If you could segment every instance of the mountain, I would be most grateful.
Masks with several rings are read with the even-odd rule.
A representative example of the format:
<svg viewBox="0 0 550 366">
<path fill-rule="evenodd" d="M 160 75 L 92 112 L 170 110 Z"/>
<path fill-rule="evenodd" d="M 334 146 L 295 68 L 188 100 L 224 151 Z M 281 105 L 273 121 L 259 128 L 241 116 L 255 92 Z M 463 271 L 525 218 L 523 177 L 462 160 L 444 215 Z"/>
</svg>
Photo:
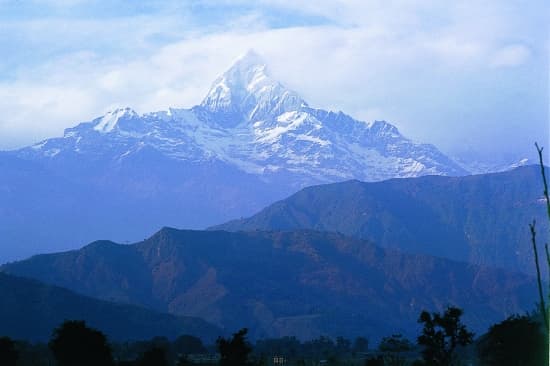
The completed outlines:
<svg viewBox="0 0 550 366">
<path fill-rule="evenodd" d="M 301 338 L 309 338 L 321 335 L 353 337 L 359 335 L 374 337 L 401 332 L 413 337 L 418 329 L 417 319 L 422 309 L 440 310 L 448 304 L 455 304 L 465 309 L 465 322 L 477 331 L 484 331 L 490 324 L 511 314 L 530 310 L 536 298 L 536 290 L 533 277 L 422 255 L 413 255 L 378 247 L 368 242 L 349 238 L 340 234 L 309 231 L 232 233 L 220 231 L 183 231 L 165 228 L 146 240 L 132 245 L 121 245 L 106 241 L 95 242 L 79 250 L 62 253 L 35 256 L 27 260 L 4 265 L 0 269 L 6 273 L 33 278 L 70 289 L 89 296 L 136 304 L 160 311 L 182 316 L 200 317 L 230 332 L 243 327 L 249 327 L 253 338 L 295 335 Z"/>
<path fill-rule="evenodd" d="M 486 159 L 480 160 L 479 156 L 474 157 L 453 157 L 453 160 L 459 164 L 464 169 L 473 174 L 484 174 L 502 172 L 537 163 L 536 161 L 528 158 L 506 159 L 507 158 L 492 159 L 496 161 L 491 161 L 491 159 Z"/>
<path fill-rule="evenodd" d="M 145 149 L 122 164 L 106 159 L 95 161 L 78 156 L 66 157 L 53 168 L 43 161 L 25 159 L 0 153 L 0 255 L 0 263 L 44 252 L 59 251 L 79 247 L 95 239 L 108 238 L 122 242 L 141 240 L 165 225 L 196 227 L 203 227 L 255 212 L 276 199 L 292 193 L 275 186 L 269 187 L 258 179 L 218 162 L 200 164 L 180 162 L 164 156 L 152 149 Z"/>
<path fill-rule="evenodd" d="M 501 173 L 455 177 L 430 176 L 408 179 L 394 179 L 381 182 L 368 183 L 353 181 L 310 187 L 270 206 L 249 218 L 233 221 L 212 228 L 218 230 L 285 230 L 308 229 L 337 232 L 371 241 L 386 248 L 396 248 L 412 253 L 424 253 L 477 264 L 503 267 L 511 270 L 534 273 L 534 263 L 528 225 L 536 218 L 540 245 L 544 244 L 549 229 L 539 166 L 527 166 Z"/>
<path fill-rule="evenodd" d="M 270 77 L 264 61 L 251 50 L 214 82 L 209 92 L 200 105 L 189 109 L 176 109 L 139 115 L 129 108 L 116 110 L 94 120 L 66 130 L 63 138 L 50 139 L 18 151 L 17 156 L 30 159 L 62 160 L 68 153 L 80 156 L 107 156 L 111 159 L 127 160 L 145 148 L 150 148 L 171 159 L 195 162 L 219 161 L 267 181 L 277 180 L 288 175 L 294 178 L 287 184 L 293 187 L 353 178 L 367 181 L 432 174 L 455 175 L 467 174 L 462 168 L 431 145 L 415 143 L 402 136 L 395 126 L 383 121 L 365 122 L 356 120 L 341 112 L 336 113 L 312 108 L 297 94 Z"/>
<path fill-rule="evenodd" d="M 202 228 L 234 218 L 247 216 L 307 185 L 354 179 L 370 181 L 396 177 L 409 177 L 429 174 L 460 175 L 467 172 L 432 145 L 415 143 L 401 135 L 395 126 L 383 121 L 365 122 L 356 120 L 341 112 L 332 112 L 310 107 L 299 95 L 269 76 L 266 65 L 256 53 L 250 51 L 216 80 L 200 105 L 187 109 L 172 109 L 140 115 L 129 108 L 117 109 L 91 121 L 66 129 L 63 137 L 49 139 L 18 150 L 0 152 L 0 203 L 0 260 L 9 260 L 40 252 L 73 248 L 99 238 L 108 238 L 122 242 L 138 240 L 166 225 L 191 228 Z"/>
<path fill-rule="evenodd" d="M 91 326 L 101 330 L 112 340 L 132 340 L 149 339 L 155 336 L 163 336 L 174 338 L 183 334 L 192 334 L 200 337 L 208 341 L 213 341 L 222 333 L 220 329 L 198 318 L 186 317 L 178 317 L 167 314 L 163 314 L 132 305 L 126 305 L 103 301 L 80 295 L 66 289 L 41 283 L 37 281 L 0 273 L 0 336 L 8 336 L 16 339 L 34 341 L 46 341 L 50 339 L 53 330 L 65 320 L 84 320 Z"/>
</svg>

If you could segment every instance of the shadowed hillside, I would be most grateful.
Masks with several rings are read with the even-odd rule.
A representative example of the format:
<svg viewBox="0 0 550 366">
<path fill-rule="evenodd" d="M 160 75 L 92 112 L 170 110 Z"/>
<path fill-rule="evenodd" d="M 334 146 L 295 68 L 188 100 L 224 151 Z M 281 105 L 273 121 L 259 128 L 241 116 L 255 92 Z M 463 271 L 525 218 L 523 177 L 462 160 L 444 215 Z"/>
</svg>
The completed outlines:
<svg viewBox="0 0 550 366">
<path fill-rule="evenodd" d="M 532 278 L 493 269 L 479 267 L 423 255 L 413 255 L 377 247 L 370 243 L 336 234 L 309 231 L 232 233 L 219 231 L 181 231 L 173 229 L 163 229 L 145 241 L 131 245 L 120 245 L 105 241 L 93 243 L 77 251 L 36 256 L 24 261 L 4 265 L 0 268 L 6 272 L 35 278 L 95 297 L 133 303 L 174 314 L 201 317 L 228 330 L 250 327 L 252 337 L 292 335 L 307 339 L 322 334 L 347 336 L 388 334 L 392 332 L 416 333 L 418 315 L 422 309 L 441 309 L 448 304 L 457 304 L 465 309 L 466 320 L 474 329 L 485 330 L 488 325 L 510 314 L 530 309 L 535 289 Z"/>
<path fill-rule="evenodd" d="M 167 314 L 163 314 L 132 305 L 126 305 L 103 301 L 80 295 L 66 289 L 41 283 L 36 281 L 0 273 L 0 336 L 7 336 L 17 339 L 22 339 L 34 341 L 45 341 L 50 339 L 53 330 L 66 319 L 77 320 L 85 320 L 90 326 L 98 328 L 105 332 L 111 340 L 148 339 L 158 335 L 173 338 L 183 334 L 193 334 L 211 342 L 221 333 L 220 329 L 200 319 L 187 317 L 178 317 Z"/>
<path fill-rule="evenodd" d="M 429 254 L 477 264 L 503 267 L 515 271 L 534 271 L 528 224 L 537 218 L 539 233 L 548 232 L 539 167 L 528 166 L 506 172 L 462 177 L 429 176 L 409 179 L 394 179 L 381 182 L 367 183 L 352 181 L 306 188 L 295 194 L 266 208 L 250 218 L 233 221 L 213 228 L 232 231 L 309 229 L 336 232 L 371 241 L 384 247 L 397 248 L 408 252 Z"/>
</svg>

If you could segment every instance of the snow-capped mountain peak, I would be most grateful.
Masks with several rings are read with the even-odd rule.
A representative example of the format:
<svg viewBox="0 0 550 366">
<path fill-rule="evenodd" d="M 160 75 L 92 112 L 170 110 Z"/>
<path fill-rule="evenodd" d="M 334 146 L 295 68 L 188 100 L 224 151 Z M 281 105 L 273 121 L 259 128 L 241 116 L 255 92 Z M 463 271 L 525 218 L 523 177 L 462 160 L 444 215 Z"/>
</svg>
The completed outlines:
<svg viewBox="0 0 550 366">
<path fill-rule="evenodd" d="M 117 125 L 119 121 L 124 118 L 128 119 L 129 118 L 138 117 L 137 113 L 133 109 L 126 107 L 128 108 L 122 108 L 107 112 L 104 116 L 96 120 L 93 130 L 97 131 L 101 133 L 108 133 L 113 131 Z"/>
<path fill-rule="evenodd" d="M 256 121 L 268 118 L 273 118 L 283 113 L 298 110 L 303 106 L 308 106 L 297 93 L 288 89 L 269 75 L 266 64 L 260 56 L 254 51 L 250 50 L 236 61 L 231 68 L 216 79 L 207 95 L 200 106 L 214 114 L 217 122 L 225 127 L 234 127 L 243 122 Z"/>
<path fill-rule="evenodd" d="M 153 151 L 167 158 L 199 165 L 217 162 L 256 176 L 265 181 L 285 181 L 289 186 L 300 187 L 312 184 L 352 179 L 371 181 L 397 177 L 407 177 L 431 174 L 458 175 L 467 172 L 431 145 L 416 143 L 403 136 L 396 127 L 386 121 L 362 122 L 344 113 L 312 108 L 297 94 L 270 76 L 265 62 L 253 51 L 249 51 L 215 81 L 201 105 L 188 109 L 171 109 L 166 112 L 156 112 L 140 115 L 128 108 L 115 110 L 91 121 L 66 130 L 63 139 L 49 139 L 19 152 L 20 156 L 45 156 L 49 159 L 58 159 L 67 154 L 75 156 L 90 156 L 116 162 L 122 162 L 145 151 Z"/>
</svg>

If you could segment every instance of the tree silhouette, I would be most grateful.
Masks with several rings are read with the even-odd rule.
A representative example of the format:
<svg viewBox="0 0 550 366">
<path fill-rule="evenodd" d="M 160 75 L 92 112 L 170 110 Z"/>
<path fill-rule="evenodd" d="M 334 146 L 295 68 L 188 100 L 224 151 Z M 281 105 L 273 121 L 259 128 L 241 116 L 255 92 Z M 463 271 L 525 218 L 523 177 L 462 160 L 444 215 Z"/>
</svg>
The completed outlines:
<svg viewBox="0 0 550 366">
<path fill-rule="evenodd" d="M 194 364 L 189 360 L 185 354 L 182 354 L 178 359 L 176 363 L 176 366 L 190 366 Z"/>
<path fill-rule="evenodd" d="M 381 356 L 377 356 L 375 357 L 371 357 L 366 360 L 365 361 L 365 366 L 384 366 L 384 358 Z"/>
<path fill-rule="evenodd" d="M 7 337 L 0 337 L 0 365 L 11 366 L 16 366 L 19 355 L 15 347 L 15 342 Z"/>
<path fill-rule="evenodd" d="M 447 307 L 443 315 L 435 312 L 431 314 L 427 311 L 423 311 L 420 316 L 418 322 L 424 324 L 422 333 L 418 338 L 418 344 L 423 347 L 422 354 L 423 358 L 427 365 L 432 366 L 449 366 L 453 360 L 455 351 L 457 346 L 465 346 L 472 343 L 474 334 L 468 331 L 465 326 L 461 323 L 460 318 L 464 312 L 460 308 L 454 307 Z"/>
<path fill-rule="evenodd" d="M 247 330 L 248 329 L 244 328 L 233 335 L 231 339 L 226 339 L 222 337 L 219 337 L 216 342 L 217 347 L 220 354 L 220 366 L 242 366 L 250 364 L 248 358 L 248 357 L 252 349 L 246 338 Z"/>
<path fill-rule="evenodd" d="M 353 345 L 353 349 L 352 347 L 353 352 L 366 352 L 368 351 L 369 343 L 367 338 L 363 337 L 357 337 L 354 342 Z"/>
<path fill-rule="evenodd" d="M 534 366 L 548 364 L 546 357 L 547 349 L 546 338 L 539 324 L 526 316 L 512 316 L 500 323 L 491 326 L 488 333 L 482 337 L 477 348 L 479 357 L 483 364 L 488 366 L 499 365 L 505 366 L 510 365 Z"/>
<path fill-rule="evenodd" d="M 383 352 L 384 364 L 390 366 L 400 366 L 405 365 L 406 359 L 402 353 L 409 352 L 414 348 L 411 342 L 400 334 L 395 334 L 390 337 L 385 337 L 382 339 L 378 348 L 380 352 Z"/>
<path fill-rule="evenodd" d="M 139 366 L 168 366 L 168 361 L 166 357 L 166 353 L 164 349 L 160 347 L 155 346 L 143 353 L 143 355 L 138 359 L 137 364 Z"/>
<path fill-rule="evenodd" d="M 183 355 L 191 354 L 195 354 L 206 353 L 207 351 L 202 342 L 201 339 L 190 335 L 182 335 L 175 340 L 173 344 L 174 349 L 177 354 L 185 354 Z"/>
<path fill-rule="evenodd" d="M 351 341 L 341 336 L 336 337 L 336 342 L 335 346 L 337 355 L 341 356 L 345 355 L 350 352 L 351 348 Z"/>
<path fill-rule="evenodd" d="M 534 219 L 531 224 L 529 224 L 531 235 L 531 239 L 534 256 L 538 287 L 540 312 L 543 318 L 547 337 L 550 335 L 550 321 L 549 323 L 550 308 L 547 307 L 545 302 L 540 269 L 539 262 L 536 238 L 536 222 Z M 546 169 L 543 160 L 543 147 L 539 147 L 536 142 L 535 145 L 539 158 L 539 163 L 543 186 L 543 194 L 545 199 L 548 219 L 550 220 L 550 196 L 548 184 L 546 177 Z M 545 249 L 548 272 L 549 277 L 550 275 L 550 253 L 548 243 L 545 243 Z M 548 285 L 550 290 L 550 280 Z M 550 293 L 549 291 L 548 296 L 550 299 Z"/>
<path fill-rule="evenodd" d="M 49 346 L 59 366 L 94 366 L 98 365 L 107 366 L 113 365 L 111 350 L 103 333 L 97 330 L 87 327 L 84 321 L 65 321 L 61 326 L 54 330 L 53 336 L 49 344 Z"/>
</svg>

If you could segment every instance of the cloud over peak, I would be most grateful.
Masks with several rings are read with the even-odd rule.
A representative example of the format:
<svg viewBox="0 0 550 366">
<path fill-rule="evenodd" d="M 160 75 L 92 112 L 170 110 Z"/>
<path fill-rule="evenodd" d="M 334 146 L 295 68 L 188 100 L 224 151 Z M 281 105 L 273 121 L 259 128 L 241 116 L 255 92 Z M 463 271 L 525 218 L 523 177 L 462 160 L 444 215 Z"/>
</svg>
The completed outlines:
<svg viewBox="0 0 550 366">
<path fill-rule="evenodd" d="M 78 121 L 88 120 L 118 106 L 130 106 L 141 112 L 199 104 L 214 79 L 240 54 L 253 47 L 268 60 L 271 73 L 314 105 L 328 109 L 345 110 L 356 117 L 368 119 L 374 115 L 393 122 L 407 135 L 439 146 L 448 151 L 458 151 L 465 144 L 492 153 L 513 145 L 526 144 L 547 131 L 547 87 L 543 76 L 548 68 L 545 5 L 541 0 L 525 7 L 513 2 L 472 2 L 450 5 L 437 2 L 401 1 L 385 4 L 377 2 L 351 1 L 322 2 L 267 0 L 252 4 L 244 1 L 164 2 L 146 1 L 130 5 L 126 2 L 34 1 L 35 8 L 7 0 L 0 2 L 0 10 L 9 8 L 11 16 L 1 15 L 0 42 L 6 56 L 0 63 L 0 113 L 0 148 L 12 148 L 54 135 Z M 529 118 L 528 128 L 514 121 Z M 449 129 L 458 124 L 463 127 L 449 135 Z"/>
</svg>

